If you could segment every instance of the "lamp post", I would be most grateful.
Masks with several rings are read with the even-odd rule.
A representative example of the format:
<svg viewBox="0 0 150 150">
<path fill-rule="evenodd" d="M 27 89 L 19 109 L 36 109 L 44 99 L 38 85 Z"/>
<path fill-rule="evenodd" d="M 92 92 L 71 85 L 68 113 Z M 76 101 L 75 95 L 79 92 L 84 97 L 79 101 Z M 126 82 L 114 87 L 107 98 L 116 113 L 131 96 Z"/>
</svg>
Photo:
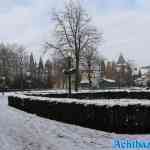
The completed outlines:
<svg viewBox="0 0 150 150">
<path fill-rule="evenodd" d="M 71 86 L 71 76 L 74 72 L 75 74 L 75 70 L 76 69 L 72 68 L 72 63 L 71 65 L 72 59 L 72 57 L 71 52 L 69 52 L 67 53 L 67 57 L 65 57 L 65 58 L 67 62 L 67 68 L 63 71 L 66 76 L 67 74 L 68 82 L 68 96 L 71 97 L 71 92 L 72 94 L 71 89 L 72 91 Z"/>
<path fill-rule="evenodd" d="M 69 94 L 69 97 L 71 97 L 71 52 L 69 52 L 68 55 L 68 78 L 69 86 L 68 88 L 69 92 L 68 90 Z"/>
<path fill-rule="evenodd" d="M 30 89 L 31 87 L 31 82 L 32 82 L 30 78 L 31 77 L 31 73 L 29 71 L 26 73 L 27 77 L 28 88 Z"/>
<path fill-rule="evenodd" d="M 129 87 L 129 77 L 127 73 L 128 73 L 128 69 L 126 67 L 124 71 L 125 72 L 125 76 L 128 77 L 126 79 L 125 86 Z"/>
<path fill-rule="evenodd" d="M 45 88 L 48 88 L 49 82 L 49 71 L 47 69 L 44 74 L 44 79 L 45 83 L 43 84 L 47 87 Z"/>
<path fill-rule="evenodd" d="M 65 51 L 67 52 L 65 56 L 64 54 L 67 65 L 66 69 L 63 70 L 63 72 L 66 76 L 67 74 L 68 81 L 67 86 L 68 84 L 68 97 L 71 97 L 72 91 L 71 93 L 72 89 L 71 86 L 72 88 L 71 83 L 72 85 L 71 79 L 71 75 L 75 73 L 76 69 L 71 67 L 73 66 L 72 63 L 73 57 L 71 51 Z"/>
<path fill-rule="evenodd" d="M 120 80 L 121 76 L 120 78 L 120 72 L 121 68 L 119 67 L 117 67 L 116 70 L 119 76 L 117 77 L 119 78 L 118 80 L 119 86 L 119 90 L 121 86 L 120 84 Z"/>
</svg>

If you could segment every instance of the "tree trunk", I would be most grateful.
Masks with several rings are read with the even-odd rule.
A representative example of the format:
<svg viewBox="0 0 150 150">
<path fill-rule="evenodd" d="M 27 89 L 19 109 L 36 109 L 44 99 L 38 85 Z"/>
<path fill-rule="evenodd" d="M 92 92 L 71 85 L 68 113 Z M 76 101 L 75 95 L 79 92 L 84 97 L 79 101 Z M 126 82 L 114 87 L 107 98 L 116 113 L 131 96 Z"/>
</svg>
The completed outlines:
<svg viewBox="0 0 150 150">
<path fill-rule="evenodd" d="M 92 86 L 91 75 L 91 65 L 89 63 L 88 68 L 88 76 L 89 84 L 89 88 L 93 87 Z"/>
<path fill-rule="evenodd" d="M 75 91 L 78 91 L 79 85 L 79 57 L 77 55 L 76 60 L 76 66 L 75 79 Z"/>
<path fill-rule="evenodd" d="M 20 83 L 21 81 L 20 85 L 21 83 L 20 87 L 22 92 L 24 88 L 23 81 L 23 69 L 21 65 L 20 71 L 21 75 L 21 78 L 20 81 L 21 79 Z"/>
</svg>

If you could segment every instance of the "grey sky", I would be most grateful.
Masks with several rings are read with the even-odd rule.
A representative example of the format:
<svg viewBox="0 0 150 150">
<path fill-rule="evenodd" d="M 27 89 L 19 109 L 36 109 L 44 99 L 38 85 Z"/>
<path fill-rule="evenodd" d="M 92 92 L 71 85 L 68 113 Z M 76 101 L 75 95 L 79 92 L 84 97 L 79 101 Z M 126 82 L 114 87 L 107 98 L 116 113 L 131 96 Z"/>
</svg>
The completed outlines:
<svg viewBox="0 0 150 150">
<path fill-rule="evenodd" d="M 134 61 L 139 64 L 149 65 L 150 63 L 150 28 L 150 0 L 92 0 L 83 0 L 82 2 L 88 12 L 93 18 L 93 23 L 104 33 L 103 42 L 99 49 L 102 54 L 106 57 L 110 59 L 115 59 L 121 51 L 128 59 L 136 60 Z M 50 19 L 50 15 L 53 8 L 61 9 L 63 6 L 63 0 L 21 0 L 6 0 L 1 2 L 0 9 L 0 41 L 13 43 L 14 42 L 25 45 L 29 49 L 38 50 L 42 48 L 43 44 L 48 38 L 52 38 L 51 33 L 52 26 Z"/>
</svg>

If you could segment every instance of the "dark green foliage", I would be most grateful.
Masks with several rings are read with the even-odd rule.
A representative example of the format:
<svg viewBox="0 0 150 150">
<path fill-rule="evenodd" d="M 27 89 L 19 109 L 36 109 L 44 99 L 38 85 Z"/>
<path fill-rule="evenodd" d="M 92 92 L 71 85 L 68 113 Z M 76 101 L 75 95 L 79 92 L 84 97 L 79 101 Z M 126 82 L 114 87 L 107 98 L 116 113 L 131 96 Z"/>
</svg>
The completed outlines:
<svg viewBox="0 0 150 150">
<path fill-rule="evenodd" d="M 106 105 L 101 105 L 89 104 L 87 105 L 74 102 L 69 103 L 61 101 L 33 100 L 29 97 L 30 98 L 25 98 L 9 96 L 9 105 L 22 110 L 25 111 L 36 114 L 40 116 L 55 120 L 77 125 L 94 129 L 106 131 L 110 132 L 125 133 L 129 134 L 146 133 L 150 133 L 150 118 L 149 120 L 150 112 L 150 107 L 145 105 L 143 106 L 138 104 L 125 106 L 116 105 L 112 106 Z"/>
</svg>

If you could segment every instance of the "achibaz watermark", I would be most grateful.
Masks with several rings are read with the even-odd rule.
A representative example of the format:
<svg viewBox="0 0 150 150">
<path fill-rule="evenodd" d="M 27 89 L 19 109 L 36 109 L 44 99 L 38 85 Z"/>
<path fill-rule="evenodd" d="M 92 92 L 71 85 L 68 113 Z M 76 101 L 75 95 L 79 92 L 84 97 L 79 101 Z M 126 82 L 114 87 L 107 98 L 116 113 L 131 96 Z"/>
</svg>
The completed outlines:
<svg viewBox="0 0 150 150">
<path fill-rule="evenodd" d="M 112 146 L 114 150 L 129 150 L 131 149 L 140 150 L 138 149 L 143 150 L 149 150 L 150 148 L 150 141 L 138 140 L 121 139 L 114 139 L 112 142 Z"/>
</svg>

